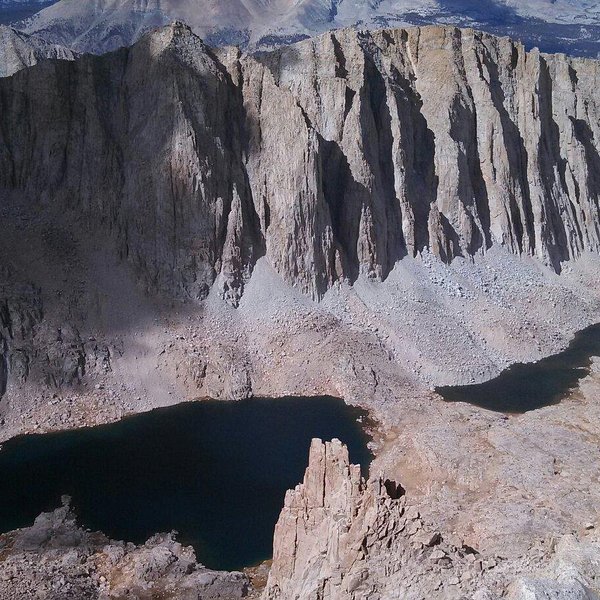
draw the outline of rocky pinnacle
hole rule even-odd
[[[347,447],[337,439],[327,443],[315,438],[311,444],[308,464],[302,484],[287,492],[284,505],[275,529],[273,562],[262,600],[297,600],[316,599],[339,600],[390,600],[394,599],[415,600],[424,598],[493,600],[502,596],[507,586],[512,600],[555,598],[597,598],[588,586],[596,578],[597,541],[578,542],[573,536],[566,536],[557,543],[554,571],[548,568],[544,578],[510,580],[515,574],[505,573],[496,560],[461,542],[453,533],[441,532],[427,524],[401,485],[380,476],[372,477],[367,481],[361,477],[359,466],[350,464]]]

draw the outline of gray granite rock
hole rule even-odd
[[[40,60],[49,59],[74,60],[77,54],[71,50],[60,45],[48,42],[38,36],[30,35],[7,26],[0,25],[0,77],[7,77],[24,68],[37,64]]]
[[[125,599],[175,598],[185,600],[232,600],[246,596],[249,588],[248,578],[241,573],[214,572],[196,563],[193,548],[183,546],[170,534],[156,535],[140,546],[111,540],[102,534],[89,532],[78,527],[66,497],[63,506],[53,512],[41,514],[31,527],[0,535],[0,596],[5,600],[24,600],[34,598],[53,600],[71,598],[79,600],[116,598]]]
[[[560,271],[564,262],[600,247],[598,155],[597,61],[528,53],[517,43],[468,30],[433,27],[363,33],[346,30],[265,54],[246,56],[232,50],[215,54],[183,24],[173,24],[146,37],[132,48],[98,58],[87,56],[75,62],[48,63],[0,83],[1,119],[0,186],[24,189],[28,196],[81,213],[90,227],[101,227],[116,237],[122,255],[134,264],[147,289],[187,298],[204,299],[215,282],[221,295],[235,306],[257,259],[264,254],[283,280],[318,299],[337,281],[353,282],[359,273],[384,280],[400,258],[431,249],[443,262],[484,253],[497,244],[519,255],[530,255]]]

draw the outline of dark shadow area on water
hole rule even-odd
[[[492,380],[481,384],[464,386],[442,387],[435,389],[445,400],[453,402],[466,402],[487,409],[499,412],[519,414],[546,406],[559,403],[569,391],[575,388],[580,380],[588,374],[592,356],[600,356],[600,323],[587,328],[576,334],[569,346],[564,351],[535,363],[514,365]]]
[[[153,533],[177,530],[179,541],[195,546],[198,561],[214,569],[239,569],[271,557],[273,531],[287,490],[301,482],[307,465],[310,442],[314,436],[327,440],[337,437],[348,445],[351,462],[361,464],[365,473],[372,457],[366,445],[369,439],[358,419],[366,419],[365,411],[349,407],[341,400],[329,397],[306,398],[255,399],[238,402],[206,401],[175,406],[132,417],[111,425],[54,434],[20,437],[5,443],[0,453],[0,532],[31,525],[38,513],[59,507],[61,494],[69,494],[81,524],[90,529],[102,531],[114,539],[143,543]]]

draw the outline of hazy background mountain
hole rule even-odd
[[[92,1],[64,0],[49,4],[36,0],[0,0],[0,23],[15,23],[26,32],[41,35],[51,42],[66,45],[76,50],[99,53],[134,43],[144,32],[175,20],[183,20],[212,44],[238,44],[245,47],[264,47],[301,39],[329,29],[351,26],[366,27],[389,27],[435,23],[448,23],[476,28],[520,39],[529,47],[537,46],[545,52],[563,51],[575,55],[598,56],[600,49],[600,3],[595,0],[535,0],[528,2],[517,0],[96,0]]]
[[[7,26],[0,24],[0,77],[10,76],[21,69],[35,64],[44,59],[52,59],[73,60],[76,54],[72,51],[59,45],[50,43],[43,39],[35,36],[31,36]]]
[[[45,1],[21,0],[0,0],[0,24],[11,24],[30,17],[44,8],[54,4],[56,0]]]

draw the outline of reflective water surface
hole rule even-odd
[[[0,453],[0,532],[30,525],[40,512],[59,507],[61,494],[69,494],[81,521],[88,528],[105,532],[112,538],[140,543],[156,532],[179,531],[179,541],[195,546],[198,561],[214,569],[238,569],[271,557],[274,526],[283,503],[285,491],[301,482],[307,463],[310,441],[314,436],[327,440],[337,437],[348,445],[352,462],[368,467],[371,457],[366,445],[369,439],[357,419],[365,417],[364,413],[330,397],[306,398],[254,399],[235,403],[210,401],[185,404],[132,417],[111,425],[62,433],[17,438],[6,443]]]

